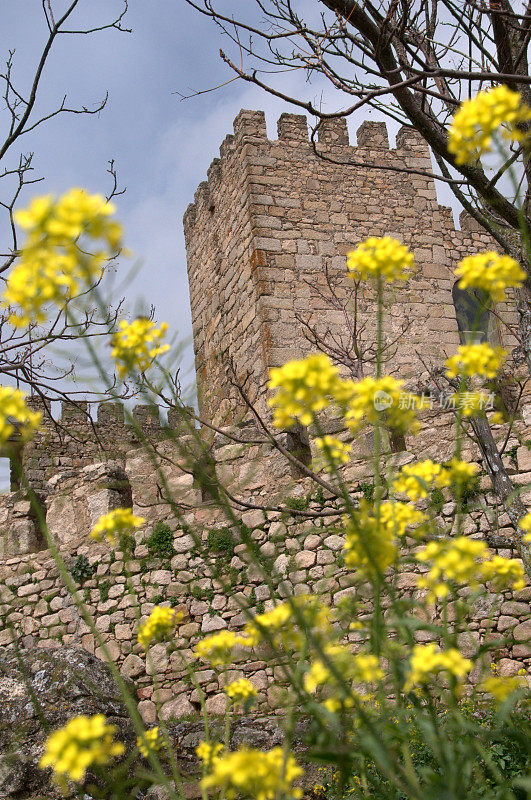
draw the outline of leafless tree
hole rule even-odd
[[[466,210],[492,235],[502,249],[518,258],[531,276],[527,243],[531,226],[531,165],[520,144],[508,145],[503,162],[493,175],[479,163],[459,166],[447,148],[449,123],[460,103],[483,88],[502,82],[521,92],[525,101],[531,103],[528,49],[531,32],[531,3],[520,0],[316,0],[304,5],[288,0],[256,0],[235,13],[217,0],[187,0],[195,9],[213,20],[225,35],[234,53],[221,51],[221,57],[237,76],[310,113],[316,118],[312,140],[322,121],[335,117],[347,117],[363,109],[379,111],[391,119],[413,126],[430,146],[438,171],[429,175],[446,183]],[[520,339],[528,367],[531,373],[531,277],[517,296]],[[336,91],[337,107],[325,110],[319,100],[313,100],[312,78],[324,77]],[[308,77],[306,96],[289,95],[283,89],[282,78],[289,72],[303,71]],[[518,171],[517,185],[509,178]]]
[[[42,0],[41,9],[47,28],[47,35],[36,58],[37,65],[29,81],[23,86],[16,79],[15,48],[9,50],[0,79],[3,89],[3,127],[5,132],[0,144],[0,208],[6,215],[10,239],[1,247],[0,280],[4,283],[19,254],[20,243],[15,221],[16,208],[28,199],[26,189],[41,183],[45,179],[35,174],[35,153],[22,151],[25,136],[39,129],[53,118],[69,114],[84,115],[99,114],[107,103],[107,95],[92,108],[70,106],[65,92],[54,107],[41,111],[38,102],[42,80],[53,50],[61,38],[68,36],[84,37],[112,29],[121,32],[131,32],[124,25],[129,0],[115,0],[116,13],[90,27],[76,27],[76,13],[86,4],[81,0],[73,0],[66,5],[48,0]],[[58,362],[58,349],[72,351],[77,341],[106,336],[113,329],[120,306],[102,313],[96,302],[90,302],[91,291],[97,289],[97,283],[84,291],[82,295],[73,298],[47,324],[14,330],[9,324],[7,312],[0,313],[0,374],[6,382],[15,383],[37,396],[74,402],[81,392],[68,390],[67,379],[73,375],[73,361],[68,359]],[[107,168],[111,181],[108,200],[120,193],[114,163],[111,159]]]

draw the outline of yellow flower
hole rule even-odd
[[[348,253],[347,260],[347,268],[350,276],[355,279],[365,279],[373,277],[382,277],[386,282],[407,281],[414,271],[414,257],[407,247],[392,237],[387,236],[382,238],[370,237],[359,245],[356,249]]]
[[[445,470],[449,477],[449,485],[454,486],[456,485],[461,487],[469,485],[473,485],[480,468],[476,463],[466,462],[453,457],[450,461],[445,464]]]
[[[302,790],[292,788],[292,782],[304,773],[290,753],[286,755],[280,746],[266,752],[249,748],[243,748],[234,752],[227,752],[212,761],[211,772],[204,776],[201,782],[201,790],[219,789],[231,800],[241,793],[256,800],[273,800],[274,797],[287,795],[297,798],[302,797]]]
[[[383,573],[387,567],[395,561],[397,554],[397,548],[394,531],[392,525],[387,525],[377,518],[375,511],[362,501],[359,510],[354,514],[354,518],[346,519],[345,561],[347,566],[367,575],[373,576]]]
[[[461,345],[458,350],[457,354],[449,358],[445,363],[447,369],[446,374],[449,378],[453,378],[457,376],[470,377],[475,375],[485,377],[490,379],[495,378],[500,366],[506,355],[506,351],[499,347],[492,348],[488,343]]]
[[[66,777],[78,782],[84,779],[87,769],[92,765],[107,765],[114,757],[122,755],[125,749],[123,744],[112,740],[117,729],[115,725],[107,725],[104,714],[98,714],[91,717],[83,715],[74,717],[63,727],[52,732],[46,740],[44,753],[38,764],[42,769],[52,767],[54,774],[54,779],[64,784]]]
[[[177,612],[171,608],[156,605],[147,620],[139,626],[137,634],[138,643],[146,650],[153,642],[159,642],[172,632],[183,616],[182,612]]]
[[[100,278],[105,261],[114,256],[121,243],[121,228],[117,222],[110,219],[115,208],[100,195],[89,195],[81,189],[72,189],[56,200],[51,196],[35,198],[27,209],[19,211],[15,216],[16,222],[28,232],[21,248],[19,258],[9,275],[3,297],[3,306],[11,310],[10,323],[17,327],[24,327],[32,323],[44,323],[47,318],[47,306],[54,304],[62,308],[74,296],[85,290]]]
[[[315,637],[328,633],[330,627],[329,610],[317,597],[308,595],[301,595],[293,597],[270,610],[256,616],[245,627],[246,640],[251,647],[263,641],[271,641],[274,647],[296,648],[301,646],[302,640],[300,628]]]
[[[211,768],[214,762],[218,760],[219,754],[223,749],[223,744],[214,742],[208,742],[202,741],[196,749],[196,753],[203,763],[203,767],[207,769]]]
[[[502,413],[498,411],[496,411],[491,415],[490,420],[491,425],[503,425],[505,421],[504,417]]]
[[[519,289],[526,277],[526,273],[514,259],[507,255],[500,255],[493,251],[489,251],[465,257],[459,264],[454,274],[460,278],[459,285],[460,289],[473,288],[479,289],[489,294],[493,301],[502,303],[505,299],[505,289],[511,287]]]
[[[395,492],[406,494],[410,500],[415,501],[421,498],[427,498],[429,491],[436,487],[441,488],[449,485],[450,480],[447,471],[439,464],[428,459],[412,465],[406,465],[402,467],[397,477],[393,482],[393,488]]]
[[[12,435],[16,434],[15,438],[19,438],[23,441],[29,440],[40,425],[42,414],[39,412],[32,412],[26,405],[24,401],[25,397],[24,393],[17,389],[6,386],[0,386],[0,446],[6,444]]]
[[[524,136],[517,126],[531,119],[531,109],[521,101],[521,95],[502,85],[477,93],[475,98],[463,102],[454,116],[449,132],[448,151],[456,156],[456,164],[463,164],[476,161],[483,153],[490,152],[493,133],[502,125],[505,139],[521,140]]]
[[[334,711],[352,704],[353,696],[362,702],[369,700],[372,695],[368,690],[367,685],[383,680],[384,674],[378,658],[372,654],[363,653],[353,654],[347,647],[337,644],[327,644],[324,649],[327,658],[333,667],[321,659],[315,659],[304,677],[304,687],[307,692],[313,694],[321,687],[325,687],[330,696],[325,704],[329,710]],[[342,676],[340,681],[336,676],[337,672]],[[349,685],[344,686],[344,682]]]
[[[106,514],[101,516],[91,532],[90,537],[100,542],[105,536],[111,545],[115,545],[121,535],[130,533],[134,529],[140,528],[145,522],[144,518],[133,515],[132,509],[119,508],[111,511]]]
[[[345,562],[347,566],[369,576],[382,573],[395,561],[397,554],[397,545],[396,538],[404,535],[410,526],[415,527],[426,521],[427,516],[410,505],[405,503],[386,501],[380,504],[379,509],[372,507],[363,499],[358,510],[353,513],[352,517],[345,517],[346,538],[345,547]]]
[[[531,543],[531,513],[528,514],[521,518],[519,522],[519,526],[525,533],[522,540],[526,543]]]
[[[235,704],[240,703],[245,703],[249,700],[257,696],[257,690],[249,680],[242,678],[232,682],[225,688],[225,692],[227,695]]]
[[[119,376],[123,378],[127,375],[136,371],[143,373],[149,368],[155,357],[169,351],[169,344],[160,344],[168,328],[167,323],[163,322],[158,329],[155,323],[144,317],[140,317],[129,323],[123,319],[119,322],[119,330],[112,336],[112,358],[114,359]]]
[[[485,562],[482,566],[481,576],[484,581],[493,581],[498,588],[504,588],[509,587],[515,591],[519,591],[525,587],[524,570],[522,562],[517,559],[508,559],[498,555],[494,555],[491,559]]]
[[[148,730],[141,736],[137,737],[137,747],[142,755],[147,758],[150,752],[159,751],[163,743],[159,735],[159,727],[155,727],[149,730]]]
[[[409,674],[404,686],[404,691],[408,692],[416,686],[426,684],[434,676],[441,672],[445,672],[454,677],[458,682],[464,679],[473,666],[473,662],[463,657],[456,648],[452,648],[442,651],[434,644],[416,644],[410,657]]]
[[[509,677],[504,677],[493,675],[488,677],[479,685],[479,689],[489,693],[493,697],[497,704],[501,704],[512,694],[516,691],[527,687],[527,683],[521,674]]]
[[[279,428],[289,428],[298,421],[304,426],[312,424],[316,413],[328,407],[331,401],[348,396],[350,382],[341,380],[337,369],[325,354],[311,354],[303,359],[289,361],[281,367],[271,369],[268,388],[278,390],[274,397],[269,399],[268,403],[273,409],[273,424]]]
[[[407,529],[416,528],[428,519],[427,515],[416,509],[410,504],[397,501],[385,501],[380,504],[379,513],[380,525],[386,528],[396,536],[402,537],[406,534]]]
[[[428,600],[436,600],[446,597],[450,591],[449,583],[476,588],[484,582],[493,580],[500,589],[510,586],[516,590],[523,588],[523,565],[516,559],[507,559],[497,555],[489,558],[486,543],[461,536],[454,538],[430,543],[416,554],[416,559],[422,563],[431,562],[431,566],[428,572],[418,578],[417,586],[428,589]]]
[[[441,541],[433,541],[416,554],[416,559],[423,563],[432,562],[432,566],[427,574],[419,576],[417,583],[419,588],[429,588],[428,597],[429,601],[446,597],[450,591],[449,582],[454,582],[460,585],[465,584],[477,587],[480,573],[480,560],[487,555],[487,548],[484,542],[478,541],[461,536]]]
[[[331,470],[333,464],[344,464],[348,463],[351,450],[351,445],[343,442],[335,436],[326,435],[315,439],[315,444],[319,450],[323,452],[329,464],[327,469]]]
[[[121,244],[121,226],[114,221],[109,219],[115,212],[114,204],[108,202],[104,196],[99,194],[90,195],[81,188],[72,188],[56,200],[51,195],[34,198],[29,207],[16,212],[15,217],[17,223],[27,232],[30,244],[40,243],[44,239],[60,242],[67,244],[83,235],[96,240],[102,240],[112,249],[116,250]]]
[[[233,659],[233,651],[239,645],[245,646],[250,644],[244,636],[227,630],[222,630],[204,638],[195,646],[195,652],[197,656],[215,666],[224,666],[230,663]]]
[[[352,384],[352,396],[348,403],[345,419],[347,425],[354,433],[365,424],[375,424],[379,422],[390,428],[404,432],[410,431],[415,432],[418,428],[415,410],[421,407],[421,400],[416,396],[402,391],[404,382],[387,375],[379,379],[368,377],[358,382]]]

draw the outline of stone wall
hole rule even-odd
[[[323,510],[323,499],[308,480],[291,478],[285,459],[268,444],[236,444],[233,439],[260,440],[259,431],[238,426],[224,431],[208,442],[219,476],[233,495],[248,506],[263,504],[271,510],[233,508],[260,552],[258,565],[249,562],[244,543],[226,537],[232,528],[224,513],[203,500],[190,472],[190,458],[198,444],[193,431],[170,436],[167,429],[156,443],[156,456],[136,445],[124,453],[122,461],[101,462],[64,473],[48,482],[47,511],[62,507],[51,525],[67,568],[76,574],[76,562],[85,557],[91,573],[78,587],[98,632],[123,674],[135,679],[141,711],[147,723],[155,721],[154,670],[158,675],[163,718],[194,713],[199,709],[199,693],[190,685],[185,664],[191,662],[194,644],[207,633],[225,628],[240,630],[247,620],[242,604],[257,613],[270,607],[273,588],[278,587],[281,595],[317,592],[334,607],[352,592],[353,577],[342,560],[343,539],[333,501],[324,499],[330,512],[326,518],[308,519],[304,513]],[[68,593],[49,549],[0,561],[0,599],[2,606],[0,645],[10,645],[13,634],[23,647],[55,648],[60,644],[78,644],[101,657],[104,653]],[[524,665],[531,673],[529,605],[531,585],[516,593],[491,591],[478,602],[467,633],[459,639],[464,653],[470,652],[485,635],[501,640],[495,655],[503,674],[513,674]],[[122,552],[87,539],[96,515],[114,505],[124,487],[130,492],[134,511],[147,519],[127,564]],[[148,660],[134,638],[139,618],[146,618],[155,603],[168,603],[183,613],[172,654],[162,644],[151,647]],[[230,678],[245,674],[258,688],[261,707],[275,708],[282,681],[280,674],[258,651],[250,661],[248,653],[230,672]],[[218,673],[199,663],[197,677],[212,714],[221,711],[225,701]],[[362,497],[373,477],[369,460],[359,457],[348,466],[348,477],[355,496]],[[165,523],[172,530],[174,554],[160,556],[148,542],[157,523]],[[467,518],[465,534],[482,538],[489,529],[488,517],[478,509]],[[526,483],[529,477],[529,451],[521,446],[513,469],[515,480]],[[414,593],[418,568],[407,564],[396,585],[405,595]],[[448,497],[438,520],[442,531],[453,532],[455,506]],[[384,453],[383,464],[396,466],[412,460],[415,454],[408,451],[398,454]],[[500,512],[498,534],[510,533],[508,518]],[[486,475],[481,479],[486,501],[494,508]],[[362,615],[371,613],[371,595],[367,590]],[[440,454],[451,445],[441,435],[438,445]],[[175,504],[173,512],[163,497],[170,490]],[[424,422],[432,432],[439,413]],[[420,630],[418,640],[429,641],[430,634]],[[465,446],[464,457],[474,457],[470,446]],[[353,630],[351,638],[355,645],[360,634]],[[432,608],[433,620],[438,618],[439,608]],[[439,427],[448,434],[448,420]],[[409,555],[418,545],[411,539]],[[281,502],[285,511],[273,510]],[[202,556],[198,542],[207,548]]]

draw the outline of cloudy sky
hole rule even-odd
[[[43,115],[55,109],[66,93],[69,105],[94,107],[107,91],[110,99],[102,113],[92,116],[61,115],[26,137],[10,156],[13,163],[21,149],[35,152],[34,168],[47,179],[36,191],[61,192],[72,186],[82,186],[93,192],[105,192],[110,187],[106,169],[108,159],[115,159],[120,184],[128,189],[117,201],[118,215],[125,226],[127,242],[141,268],[137,277],[125,284],[124,293],[131,308],[154,304],[158,321],[165,319],[181,341],[189,341],[191,331],[182,216],[227,132],[232,132],[232,121],[241,108],[265,109],[270,137],[276,139],[276,120],[287,105],[242,82],[236,81],[219,90],[183,101],[178,94],[214,86],[233,76],[219,60],[219,48],[228,46],[212,23],[180,0],[132,0],[125,24],[133,29],[131,34],[108,31],[88,36],[65,36],[58,39],[41,80],[38,109]],[[13,82],[25,93],[47,34],[40,0],[2,0],[1,59],[14,49]],[[108,20],[112,10],[120,11],[122,0],[81,0],[76,24],[93,26]],[[293,93],[299,90],[326,103],[326,88],[318,83],[308,88],[301,73],[284,75],[285,88]],[[184,355],[183,371],[193,380],[191,345]],[[50,0],[57,14],[65,0]],[[4,108],[1,118],[4,131],[8,121]],[[351,122],[353,130],[361,120]]]

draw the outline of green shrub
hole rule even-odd
[[[362,492],[364,499],[368,502],[372,502],[374,499],[374,494],[375,488],[374,483],[366,482],[360,482],[357,487],[357,491]]]
[[[76,559],[70,570],[72,576],[75,582],[81,586],[85,580],[89,580],[93,576],[97,569],[98,564],[96,563],[92,564],[92,566],[85,555],[79,555]]]
[[[160,521],[155,524],[152,534],[147,541],[148,550],[151,556],[166,559],[170,559],[176,553],[173,544],[173,534],[169,526],[165,523]]]
[[[431,493],[429,503],[430,509],[433,514],[437,515],[441,514],[445,501],[444,494],[440,488],[436,487]]]
[[[307,497],[288,497],[286,500],[286,504],[289,509],[303,511],[307,509],[309,503]]]
[[[468,700],[462,702],[458,713],[439,708],[434,709],[433,729],[434,739],[430,740],[429,730],[419,728],[420,719],[414,709],[404,709],[393,719],[384,720],[375,715],[379,729],[383,730],[387,745],[399,752],[407,741],[411,766],[442,798],[455,796],[449,783],[453,772],[457,786],[463,777],[459,773],[466,767],[470,777],[470,786],[475,788],[468,797],[490,800],[525,800],[527,795],[514,786],[515,779],[528,773],[530,760],[529,731],[529,719],[524,707],[502,714],[492,703],[484,701],[479,707]],[[317,794],[328,798],[341,797],[359,800],[392,800],[407,800],[411,796],[403,793],[389,780],[374,761],[353,752],[351,764],[354,768],[347,786],[341,788],[340,771],[335,774]],[[458,751],[462,753],[462,762],[451,766],[445,763],[445,753],[437,751],[436,736],[442,737],[452,736]],[[475,751],[477,756],[471,761],[470,754]],[[480,733],[478,738],[478,721]]]
[[[99,582],[98,587],[101,602],[104,603],[109,599],[109,592],[111,585],[111,579],[106,579]]]
[[[207,543],[206,543],[208,551],[220,555],[225,561],[229,561],[234,557],[235,540],[234,536],[230,528],[225,527],[220,529],[212,529],[208,532]]]

